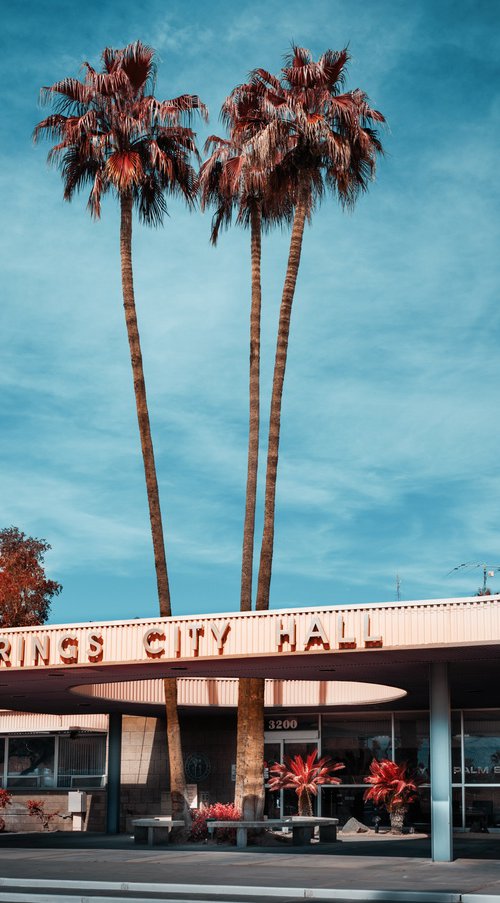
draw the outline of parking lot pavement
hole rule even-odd
[[[328,853],[313,847],[304,849],[251,847],[244,851],[216,846],[138,848],[127,836],[107,837],[103,835],[67,835],[61,834],[0,835],[0,877],[5,878],[73,881],[81,881],[189,885],[218,892],[222,888],[255,887],[257,897],[259,888],[294,888],[313,892],[324,891],[348,894],[352,900],[352,891],[377,891],[379,903],[384,900],[380,891],[407,893],[418,893],[423,901],[426,893],[485,894],[495,895],[500,903],[500,838],[489,837],[457,839],[457,859],[451,863],[434,863],[430,860],[428,839],[371,845],[369,841],[345,842],[328,846]],[[193,888],[190,899],[195,899],[196,892]],[[329,899],[340,899],[330,894]]]

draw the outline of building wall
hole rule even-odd
[[[34,789],[29,793],[13,789],[11,803],[0,813],[5,821],[5,831],[10,832],[40,832],[44,830],[40,821],[28,815],[27,801],[31,799],[43,800],[45,809],[48,813],[58,812],[63,816],[68,815],[68,795],[67,791],[45,789],[42,791]],[[87,808],[84,825],[84,831],[105,832],[106,808],[106,790],[87,791]],[[50,824],[50,831],[72,831],[72,818],[55,817]]]
[[[167,741],[165,719],[124,716],[122,726],[121,811],[121,830],[128,832],[132,830],[132,820],[141,817],[171,814],[170,793],[165,789],[169,786]],[[196,785],[198,806],[202,800],[206,803],[231,801],[234,793],[234,785],[231,780],[231,767],[235,760],[235,746],[236,720],[235,715],[227,713],[220,716],[211,712],[208,716],[194,714],[181,716],[181,724],[184,760],[191,763],[192,773],[187,776],[188,784]],[[194,786],[191,790],[192,797],[195,791]]]

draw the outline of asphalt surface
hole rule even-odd
[[[250,847],[245,850],[213,845],[199,846],[137,847],[128,836],[111,837],[103,835],[58,832],[47,834],[0,834],[0,878],[15,879],[145,883],[195,886],[204,889],[200,897],[205,899],[211,890],[216,895],[221,889],[231,887],[255,888],[255,899],[262,897],[260,888],[293,888],[306,890],[361,891],[379,891],[378,902],[384,902],[383,891],[420,894],[423,901],[429,892],[448,892],[496,895],[500,902],[500,835],[463,835],[455,838],[455,861],[451,863],[433,863],[430,859],[430,843],[427,837],[409,836],[399,839],[371,838],[367,840],[355,836],[332,845],[298,848],[282,845],[270,848]],[[193,887],[189,900],[197,898]],[[0,899],[17,899],[13,896]]]

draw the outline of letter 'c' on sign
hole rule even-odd
[[[144,648],[148,657],[159,657],[165,653],[165,647],[156,645],[157,642],[165,642],[166,636],[164,632],[159,631],[156,629],[150,629],[144,634],[143,641]]]

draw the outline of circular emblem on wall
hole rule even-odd
[[[186,757],[184,766],[186,777],[193,783],[204,780],[210,775],[211,769],[211,765],[210,761],[206,755],[201,753],[193,753]]]

